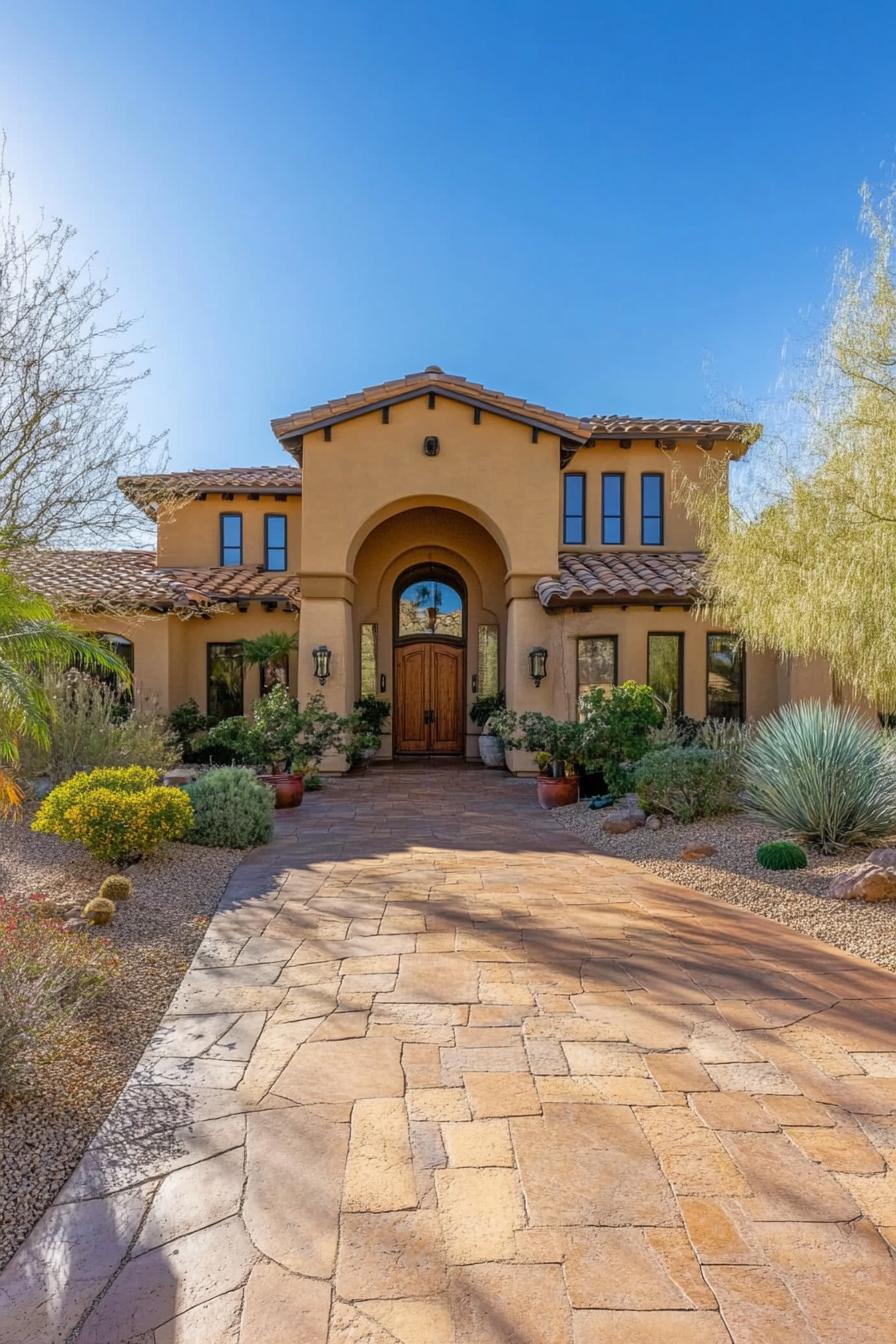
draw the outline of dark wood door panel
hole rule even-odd
[[[426,640],[397,646],[395,654],[395,749],[397,753],[420,754],[462,754],[464,746],[463,669],[463,648]]]
[[[430,648],[423,644],[400,646],[396,651],[395,687],[396,693],[396,749],[400,752],[415,752],[422,753],[428,751],[428,713]]]
[[[431,652],[431,688],[430,703],[432,711],[431,721],[430,751],[442,754],[457,754],[463,751],[462,689],[463,650],[457,646],[434,645]]]

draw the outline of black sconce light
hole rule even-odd
[[[530,649],[528,654],[530,675],[537,688],[541,682],[546,676],[546,671],[548,652],[546,648],[537,646]]]
[[[326,645],[320,645],[315,647],[312,651],[312,655],[314,667],[314,673],[320,685],[323,686],[330,675],[330,669],[331,651]]]

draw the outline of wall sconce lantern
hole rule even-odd
[[[530,649],[528,655],[530,676],[537,688],[541,682],[546,676],[546,671],[548,652],[546,648],[537,646]]]
[[[315,647],[312,651],[312,655],[314,667],[314,674],[322,687],[330,675],[331,650],[326,645],[321,645]]]

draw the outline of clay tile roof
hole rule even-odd
[[[456,375],[446,373],[435,365],[404,377],[368,387],[358,392],[313,406],[306,410],[272,420],[272,429],[279,440],[287,439],[395,402],[421,396],[429,392],[474,404],[581,443],[588,440],[591,422],[586,418],[570,416],[483,386]]]
[[[559,556],[559,576],[546,576],[536,581],[535,590],[545,608],[590,599],[598,602],[668,600],[687,600],[698,594],[700,571],[704,557],[698,552],[605,552],[601,553],[564,553]]]
[[[152,515],[152,506],[167,496],[183,497],[206,492],[300,494],[302,487],[302,471],[298,466],[263,466],[259,467],[194,469],[188,471],[119,477],[118,485],[127,498]]]
[[[17,558],[14,570],[23,583],[67,610],[103,610],[137,608],[168,610],[201,610],[211,605],[249,601],[271,601],[295,608],[299,605],[299,582],[295,575],[268,573],[255,566],[157,568],[155,552],[134,550],[102,551],[43,551],[33,551]]]
[[[655,419],[614,415],[590,417],[591,437],[595,439],[670,437],[678,436],[737,441],[747,446],[759,437],[760,427],[736,421],[681,419]]]

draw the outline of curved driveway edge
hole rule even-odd
[[[896,1310],[896,976],[774,924],[593,853],[535,808],[533,783],[460,768],[406,768],[338,781],[278,823],[276,840],[238,868],[181,988],[121,1098],[70,1180],[0,1277],[0,1344],[537,1344],[801,1344],[890,1338]]]

